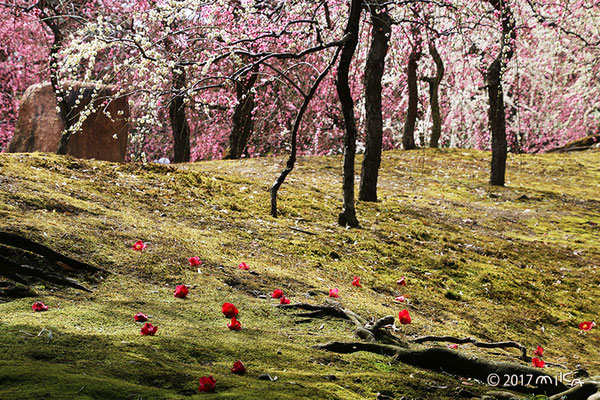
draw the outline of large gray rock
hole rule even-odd
[[[8,147],[8,152],[56,152],[64,126],[57,110],[57,102],[50,83],[31,85],[25,92],[21,100],[18,119],[13,137]],[[71,136],[67,150],[67,154],[80,158],[92,158],[100,160],[121,162],[125,160],[128,141],[128,121],[130,112],[127,97],[121,97],[109,103],[106,110],[110,113],[110,117],[101,111],[93,113],[85,119],[80,132],[75,133]],[[92,85],[83,85],[77,82],[67,82],[64,89],[73,88],[68,95],[67,101],[70,105],[74,105],[79,95],[84,94],[75,110],[78,114],[91,101],[92,93],[96,87]],[[107,97],[113,94],[113,88],[105,86],[99,89],[99,94],[94,103],[94,108],[98,108]]]

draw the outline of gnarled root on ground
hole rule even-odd
[[[433,342],[469,343],[482,348],[515,348],[521,352],[520,359],[530,363],[531,358],[527,355],[525,345],[510,341],[487,343],[471,338],[458,338],[450,336],[426,336],[408,341],[391,334],[388,328],[394,328],[394,316],[368,320],[350,310],[344,308],[338,303],[330,302],[330,304],[316,305],[305,303],[278,305],[279,308],[307,310],[296,316],[314,318],[328,316],[344,319],[354,323],[356,334],[365,342],[344,342],[336,341],[316,346],[319,349],[346,354],[362,351],[393,357],[395,361],[409,365],[459,376],[473,378],[483,382],[488,382],[495,386],[501,386],[503,377],[513,375],[527,377],[523,385],[511,386],[511,390],[522,393],[547,395],[550,400],[600,400],[600,379],[592,378],[581,385],[570,388],[555,377],[546,373],[541,369],[517,363],[492,361],[447,348],[437,347],[411,348],[411,345]],[[489,381],[491,375],[498,380]]]

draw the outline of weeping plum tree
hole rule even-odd
[[[362,164],[359,200],[366,201],[377,201],[377,190],[378,172],[381,162],[383,128],[382,107],[382,77],[384,72],[385,60],[389,47],[389,42],[391,34],[391,20],[385,5],[382,5],[380,1],[371,1],[370,6],[370,13],[372,26],[371,31],[371,42],[365,66],[364,86],[366,125],[366,142],[364,158]]]
[[[514,18],[510,8],[505,2],[505,0],[489,0],[489,2],[500,15],[502,28],[501,33],[501,40],[499,53],[487,68],[486,80],[489,102],[488,116],[492,139],[492,155],[490,185],[504,186],[507,154],[506,120],[502,81],[502,77],[507,65],[514,53],[516,35]]]

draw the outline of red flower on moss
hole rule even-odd
[[[43,303],[44,302],[38,301],[36,302],[34,302],[32,306],[32,309],[37,312],[43,311],[47,311],[48,310],[48,306]]]
[[[145,314],[140,312],[134,315],[134,320],[138,322],[144,322],[148,320],[147,314]]]
[[[215,386],[216,382],[214,378],[211,376],[205,377],[207,376],[204,376],[200,378],[199,383],[199,389],[198,387],[199,392],[204,392],[206,393],[215,391]]]
[[[239,360],[233,364],[233,366],[231,370],[232,373],[239,374],[241,375],[245,373],[247,369],[246,368],[243,363]]]
[[[232,317],[231,322],[227,324],[227,326],[230,330],[234,330],[238,331],[242,329],[241,327],[241,323],[234,317]]]
[[[352,285],[354,286],[361,287],[363,286],[360,284],[360,277],[356,276],[354,276],[352,281]]]
[[[174,297],[179,298],[184,298],[188,295],[189,291],[189,289],[185,286],[187,285],[178,285],[175,290],[174,293]]]
[[[144,250],[147,246],[142,240],[138,240],[132,247],[133,250],[139,251]]]
[[[537,347],[533,354],[537,356],[542,357],[543,355],[544,350],[542,346],[537,346]]]
[[[584,321],[578,325],[580,330],[585,331],[589,331],[596,325],[595,322],[588,321]]]
[[[447,346],[449,347],[447,348],[455,349],[459,346],[456,344],[452,344]]]
[[[401,296],[397,296],[394,300],[397,302],[404,302],[406,299],[404,295],[399,295]]]
[[[222,311],[224,315],[228,318],[232,318],[238,315],[239,312],[237,308],[231,303],[224,303],[222,306]]]
[[[200,261],[199,257],[195,256],[188,259],[188,260],[191,266],[198,266],[202,264],[202,261]]]
[[[411,322],[412,321],[410,316],[408,310],[405,309],[399,312],[399,320],[401,324],[410,324]]]
[[[339,292],[338,288],[333,288],[335,289],[329,289],[329,297],[338,298],[339,298]]]
[[[283,297],[283,291],[280,289],[276,289],[272,294],[272,298],[277,298],[277,299],[281,297],[282,295]]]
[[[532,365],[538,368],[544,368],[545,366],[545,362],[542,360],[536,357],[535,357],[533,358],[532,359]]]
[[[141,334],[144,335],[155,335],[158,329],[158,327],[151,325],[153,324],[147,323],[141,328]]]
[[[404,276],[402,276],[396,283],[402,286],[406,286],[406,281]]]
[[[244,262],[243,262],[241,263],[240,263],[238,267],[243,270],[249,270],[249,266]]]
[[[284,296],[283,295],[280,299],[280,304],[290,304],[290,300]]]

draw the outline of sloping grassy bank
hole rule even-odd
[[[488,341],[515,340],[532,349],[542,344],[547,361],[600,374],[600,330],[582,334],[577,326],[581,321],[598,321],[600,288],[600,152],[510,156],[507,188],[487,186],[489,153],[465,150],[385,152],[380,181],[380,202],[357,205],[361,229],[346,230],[334,224],[341,202],[340,157],[303,157],[280,191],[280,219],[268,216],[268,189],[285,162],[277,158],[206,162],[172,167],[148,164],[115,164],[39,154],[0,154],[0,230],[21,234],[64,253],[105,269],[105,273],[78,278],[94,289],[92,294],[38,282],[28,290],[18,287],[0,300],[0,398],[95,399],[227,398],[238,399],[372,399],[379,392],[395,398],[447,399],[480,395],[490,389],[475,382],[391,363],[391,359],[371,354],[340,355],[312,349],[314,345],[333,340],[353,340],[351,324],[334,319],[308,320],[276,308],[270,293],[280,287],[293,302],[325,302],[329,288],[339,287],[341,304],[365,316],[395,315],[405,307],[411,312],[412,324],[400,326],[403,337],[446,334]],[[229,331],[220,309],[223,302],[233,302],[240,311],[241,332]],[[494,359],[519,362],[515,351],[481,350],[465,344],[459,350]],[[149,313],[151,323],[160,327],[156,336],[140,336],[141,325],[132,319],[136,312]],[[198,378],[210,374],[218,381],[216,394],[197,394]],[[249,372],[241,377],[230,373],[231,364],[241,358]],[[188,299],[173,298],[173,290],[179,283],[191,286]],[[30,304],[40,299],[51,307],[47,313],[33,313]],[[149,246],[139,253],[130,248],[138,238]],[[186,260],[197,255],[203,262],[199,271]],[[410,304],[394,303],[394,296],[406,294]],[[274,382],[257,379],[263,372],[279,378]],[[360,276],[363,289],[350,285],[354,275]],[[399,276],[406,276],[407,287],[395,285]],[[253,272],[236,268],[244,260]]]

